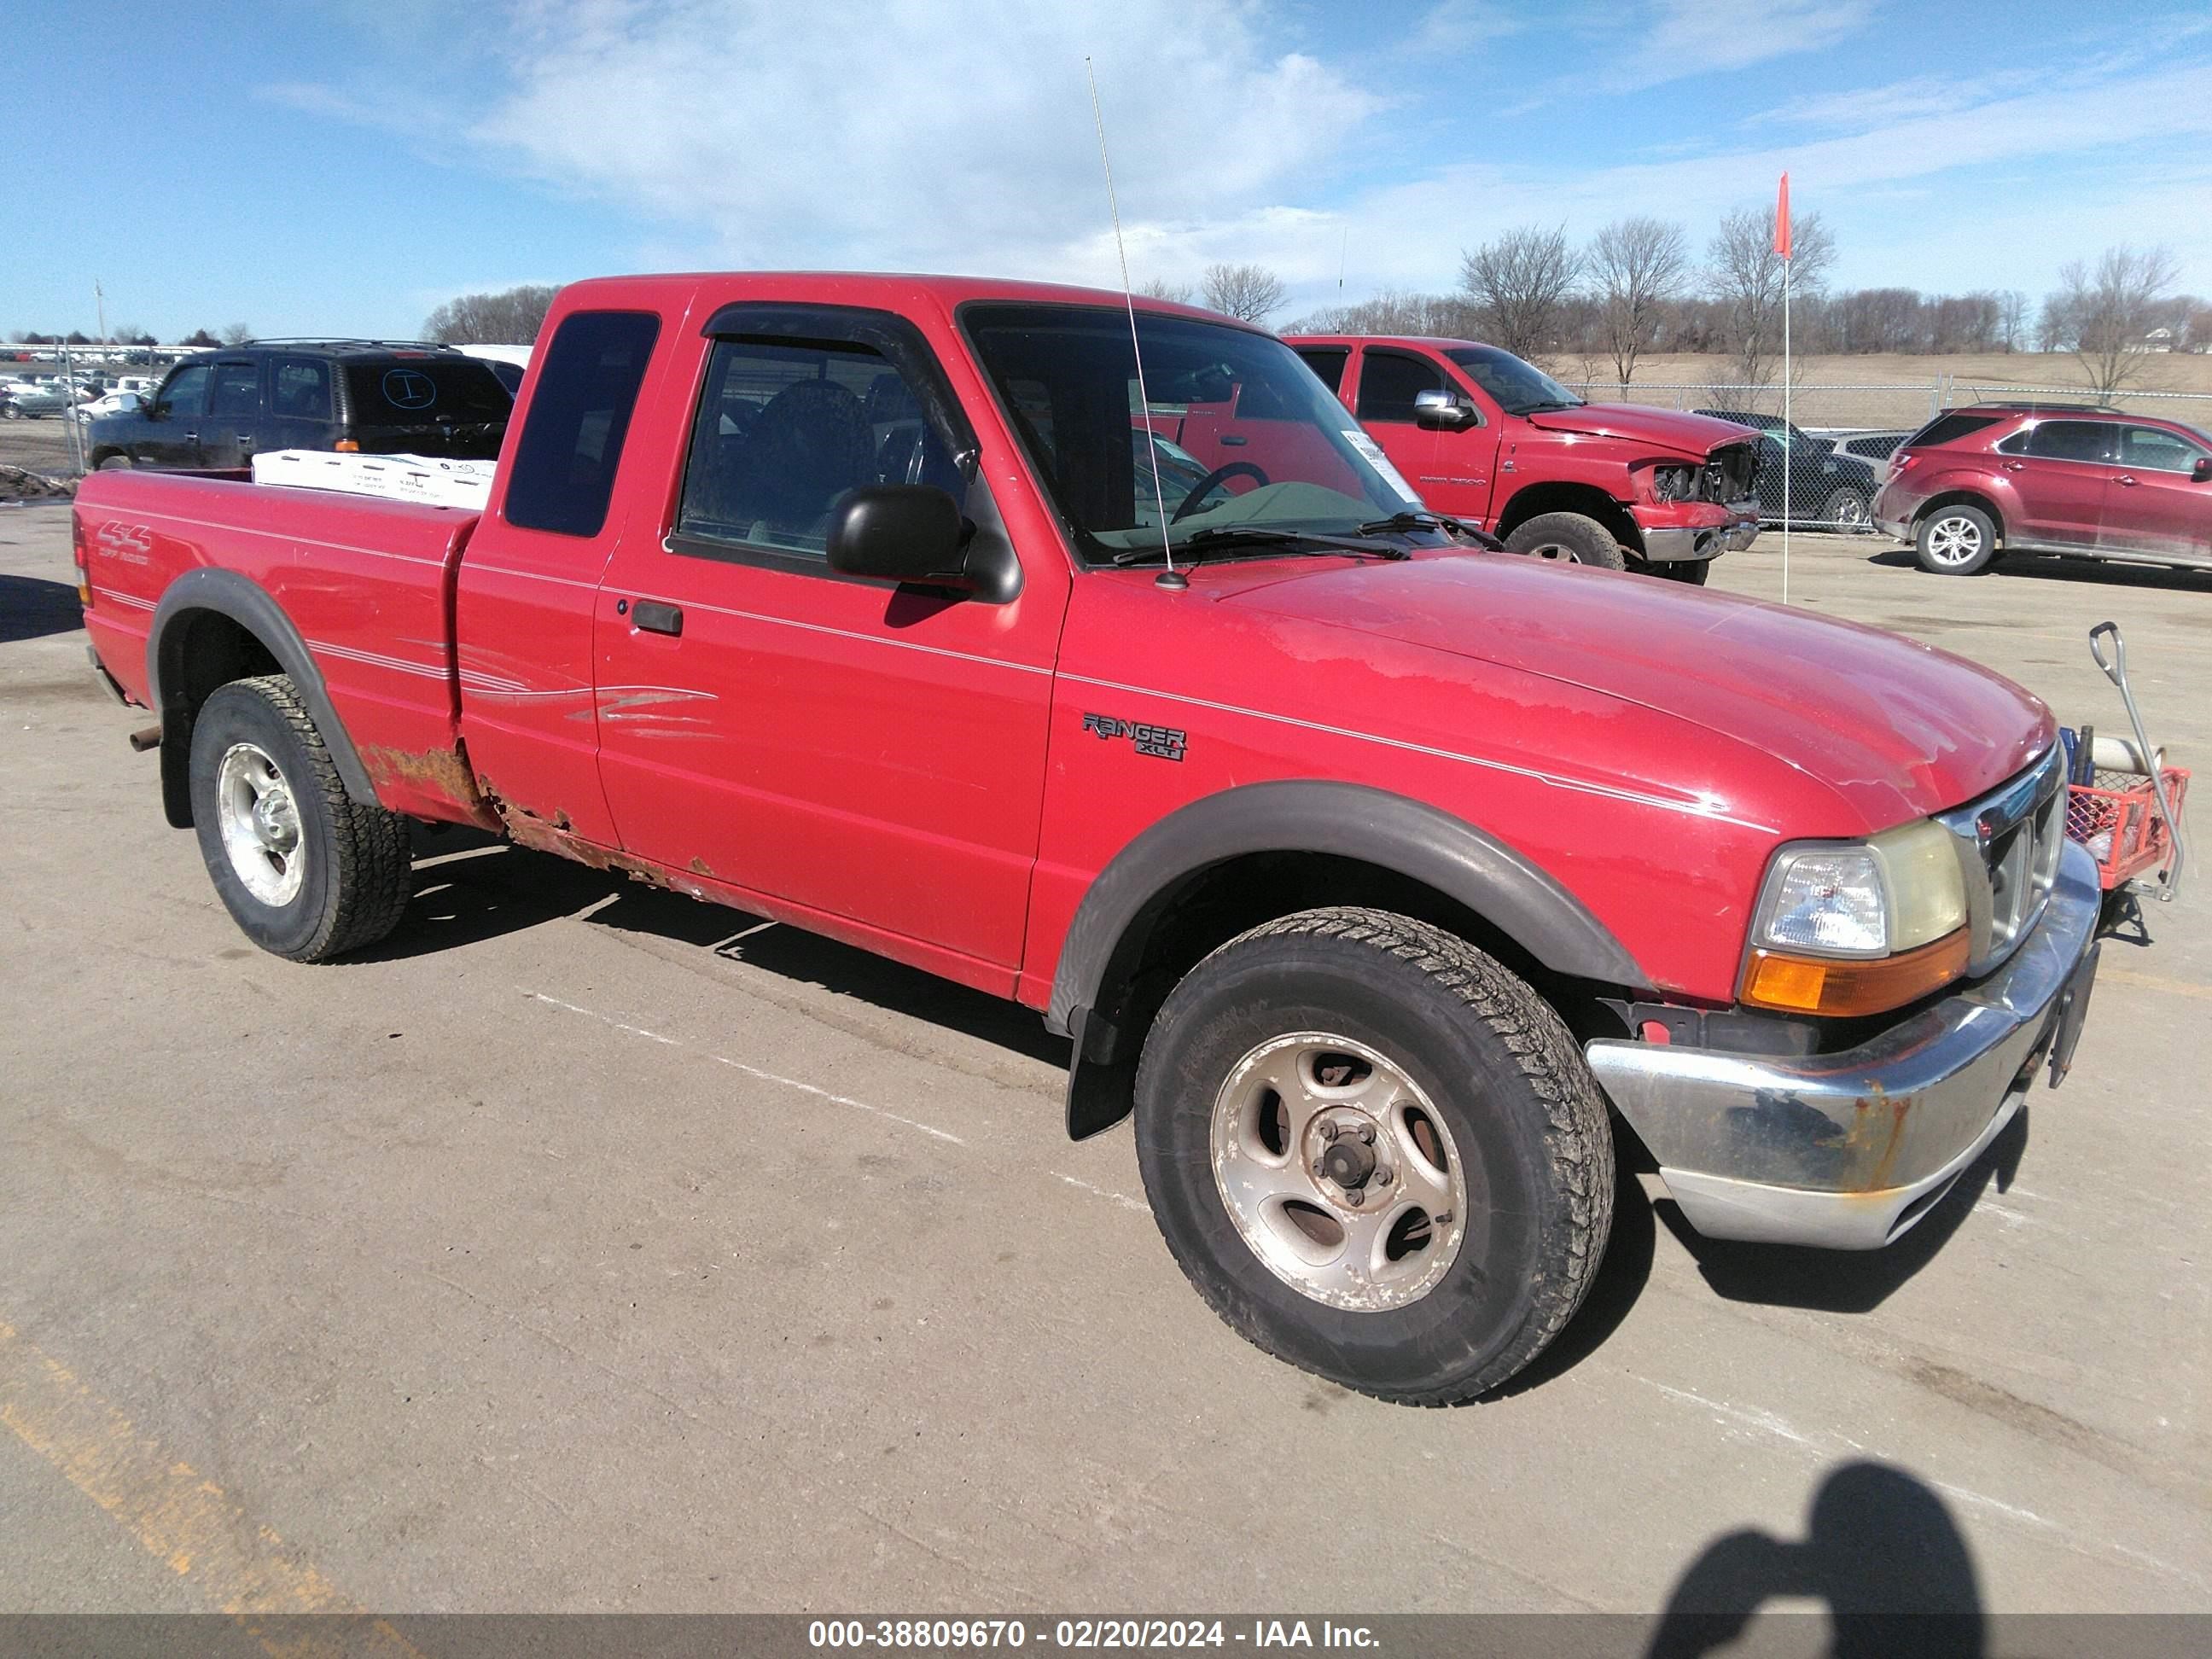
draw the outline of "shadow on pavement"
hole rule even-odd
[[[1844,1659],[1917,1659],[1919,1655],[1977,1659],[1987,1650],[1988,1635],[1974,1562],[1967,1540],[1940,1496],[1922,1480],[1890,1465],[1854,1461],[1827,1474],[1813,1498],[1804,1540],[1792,1542],[1755,1529],[1726,1534],[1710,1543],[1679,1578],[1646,1652],[1647,1659],[1693,1659],[1735,1645],[1764,1602],[1781,1597],[1817,1599],[1826,1605],[1832,1636],[1830,1653]]]
[[[2212,572],[2123,562],[2098,557],[2021,551],[2002,553],[1981,574],[1989,577],[2028,578],[2138,589],[2202,592],[2212,588]],[[1914,550],[1891,546],[1867,556],[1868,563],[1887,568],[1919,570]],[[1920,572],[1934,579],[1973,580],[1980,578],[1936,577],[1935,573]]]
[[[386,940],[351,958],[365,962],[399,960],[457,948],[571,916],[585,916],[592,924],[714,951],[716,956],[981,1039],[1034,1059],[1065,1065],[1068,1040],[1050,1035],[1033,1011],[837,942],[559,857],[518,848],[485,832],[458,828],[432,832],[417,828],[413,837],[415,892],[401,927]]]
[[[75,586],[43,578],[0,574],[0,644],[79,630],[83,619]]]
[[[1672,1200],[1660,1202],[1656,1212],[1697,1264],[1708,1285],[1726,1299],[1838,1313],[1870,1312],[1940,1253],[1993,1180],[2001,1194],[2010,1187],[2027,1141],[2029,1110],[2024,1105],[2002,1133],[1912,1229],[1894,1243],[1879,1250],[1856,1252],[1705,1239],[1690,1228]]]
[[[1654,1259],[1656,1231],[1653,1205],[1637,1178],[1638,1165],[1650,1166],[1633,1135],[1622,1134],[1616,1141],[1623,1155],[1617,1160],[1614,1206],[1607,1248],[1583,1302],[1563,1332],[1529,1366],[1483,1400],[1504,1399],[1542,1386],[1584,1362],[1602,1346],[1625,1321],[1648,1283]],[[1633,1147],[1639,1157],[1626,1156]]]

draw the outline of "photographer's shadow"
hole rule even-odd
[[[1696,1659],[1737,1643],[1763,1605],[1778,1598],[1816,1599],[1826,1604],[1835,1659],[1911,1659],[1920,1655],[1978,1659],[1986,1651],[1987,1632],[1977,1576],[1966,1538],[1939,1495],[1909,1473],[1887,1465],[1855,1461],[1831,1472],[1813,1498],[1805,1539],[1791,1542],[1754,1529],[1725,1534],[1710,1543],[1677,1582],[1646,1651],[1647,1659]]]

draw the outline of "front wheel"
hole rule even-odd
[[[192,723],[188,778],[199,848],[218,893],[246,937],[273,954],[303,962],[321,962],[382,939],[398,925],[409,897],[410,866],[404,820],[385,809],[353,801],[324,741],[289,676],[270,675],[227,683],[210,694]]]
[[[1996,555],[1996,527],[1989,517],[1978,509],[1961,504],[1940,508],[1923,516],[1916,528],[1915,543],[1917,560],[1923,569],[1937,574],[1964,575],[1976,574],[1985,568]]]
[[[1508,550],[1539,558],[1614,570],[1626,569],[1626,553],[1611,532],[1595,520],[1576,512],[1557,512],[1537,515],[1521,525],[1504,539]]]
[[[1562,1329],[1587,1291],[1610,1229],[1614,1156],[1603,1101],[1568,1030],[1528,986],[1463,939],[1407,917],[1361,908],[1304,911],[1255,928],[1208,956],[1170,994],[1147,1037],[1136,1084],[1136,1139],[1144,1184],[1166,1243],[1195,1289],[1227,1323],[1264,1350],[1341,1385],[1400,1403],[1450,1404],[1494,1389],[1527,1365]]]

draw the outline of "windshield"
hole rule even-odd
[[[1128,315],[1122,310],[1064,305],[975,304],[962,309],[962,323],[1036,471],[1086,560],[1101,562],[1158,546],[1164,530],[1178,549],[1202,533],[1226,546],[1243,531],[1254,543],[1299,533],[1345,534],[1376,518],[1420,508],[1420,501],[1328,388],[1281,341],[1243,328],[1139,311],[1137,320],[1149,404],[1139,404]]]
[[[1541,370],[1510,353],[1487,345],[1449,348],[1446,355],[1508,414],[1522,415],[1543,410],[1580,407],[1585,401]]]

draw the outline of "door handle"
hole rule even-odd
[[[1221,434],[1218,441],[1223,447],[1246,447],[1249,441],[1246,436],[1237,434]]]
[[[2133,475],[2121,474],[2113,481],[2120,485],[2132,487],[2137,484],[2138,481]]]
[[[2016,473],[2025,471],[2025,463],[2018,461],[2008,461],[2003,464],[2004,469],[2008,471]]]
[[[683,630],[683,613],[679,607],[659,602],[640,600],[633,606],[633,622],[639,629],[680,637]]]

